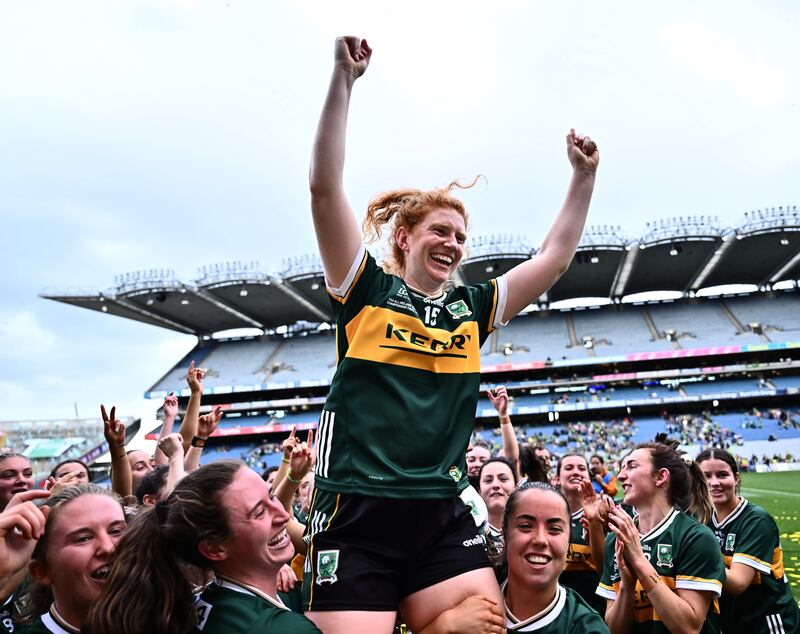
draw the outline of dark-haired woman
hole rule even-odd
[[[688,465],[674,443],[650,442],[637,445],[623,460],[618,479],[624,493],[624,502],[633,506],[638,514],[635,521],[619,505],[609,509],[609,527],[612,533],[606,542],[603,574],[597,592],[607,600],[606,620],[612,632],[654,633],[671,632],[695,632],[714,633],[720,631],[715,599],[721,594],[724,577],[724,567],[716,540],[704,522],[710,517],[712,507],[704,477],[697,464]]]
[[[85,625],[89,609],[98,598],[106,582],[111,557],[126,528],[125,514],[120,499],[103,488],[90,484],[83,483],[68,487],[49,497],[45,503],[48,512],[43,534],[35,545],[29,566],[30,573],[34,583],[27,587],[19,602],[22,607],[23,621],[31,623],[21,631],[28,633],[77,633]]]
[[[478,479],[481,497],[486,504],[488,516],[488,524],[485,534],[490,555],[501,552],[503,543],[502,522],[508,498],[516,488],[517,480],[513,464],[504,457],[491,458],[481,466]]]
[[[373,52],[364,40],[347,36],[336,41],[334,68],[316,136],[310,172],[312,214],[326,280],[337,322],[338,365],[321,418],[315,495],[310,522],[311,597],[308,615],[328,634],[360,630],[378,634],[391,631],[399,604],[412,630],[421,632],[436,616],[471,595],[490,593],[499,602],[499,593],[482,547],[462,547],[462,543],[480,543],[469,510],[458,498],[465,467],[464,459],[479,394],[480,347],[492,332],[529,305],[567,270],[580,238],[590,202],[599,156],[594,142],[571,131],[565,140],[573,174],[564,205],[536,256],[488,283],[469,286],[450,286],[466,250],[467,216],[464,204],[451,193],[457,185],[431,191],[404,189],[379,195],[369,204],[363,227],[368,239],[389,238],[385,271],[368,252],[344,189],[343,174],[347,117],[353,84],[367,69]],[[337,582],[331,584],[324,553],[337,553]]]
[[[111,632],[122,634],[185,634],[199,629],[205,634],[268,633],[304,634],[319,632],[304,616],[290,611],[277,596],[277,573],[294,553],[286,528],[291,518],[259,475],[241,463],[221,460],[204,466],[184,477],[166,499],[139,514],[118,548],[105,591],[90,614],[89,631],[97,634]],[[193,585],[185,574],[188,570],[213,571],[215,579],[195,601]]]
[[[557,461],[556,474],[559,489],[567,500],[571,517],[570,542],[565,569],[560,578],[561,584],[574,590],[591,606],[602,615],[605,610],[605,601],[596,594],[603,558],[603,551],[605,536],[602,519],[598,510],[603,504],[603,498],[598,499],[591,487],[589,465],[584,456],[580,454],[564,454]]]
[[[539,482],[524,483],[509,497],[503,523],[505,543],[500,574],[506,578],[501,587],[505,601],[507,632],[536,632],[540,634],[569,634],[608,633],[608,629],[601,616],[574,591],[558,583],[565,566],[570,543],[570,514],[567,502],[561,493],[548,484]]]
[[[699,454],[696,459],[706,478],[714,506],[714,512],[709,523],[718,540],[726,567],[726,576],[720,603],[723,633],[780,634],[800,631],[800,611],[790,589],[785,572],[777,524],[768,512],[737,494],[740,478],[736,459],[729,452],[719,449],[708,449]]]

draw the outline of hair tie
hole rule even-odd
[[[159,524],[159,525],[163,525],[166,520],[169,511],[169,507],[167,503],[163,500],[155,503],[155,511]]]
[[[687,466],[691,466],[693,462],[693,461],[692,457],[687,453],[685,453],[681,456],[683,461]]]

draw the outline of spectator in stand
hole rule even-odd
[[[605,494],[611,498],[615,498],[618,492],[617,480],[613,473],[606,468],[604,458],[598,454],[591,455],[591,469],[592,485],[596,494],[600,495]]]
[[[23,622],[31,624],[24,632],[78,632],[85,624],[88,611],[98,597],[106,579],[112,554],[127,527],[121,501],[105,489],[91,484],[80,484],[68,487],[50,497],[46,502],[48,513],[43,535],[35,544],[29,543],[22,546],[33,550],[29,567],[34,583],[26,588],[18,604],[23,607]]]
[[[15,494],[27,491],[33,488],[33,471],[29,459],[19,453],[2,449],[0,453],[0,511],[4,510]]]
[[[340,359],[322,415],[319,452],[314,509],[329,515],[338,507],[338,514],[322,528],[309,533],[314,551],[336,552],[342,566],[351,566],[349,575],[342,571],[337,584],[325,583],[329,568],[312,557],[310,581],[315,584],[309,616],[328,634],[354,631],[391,632],[399,603],[412,631],[420,632],[439,615],[470,595],[489,594],[496,604],[501,598],[482,548],[461,548],[456,558],[420,560],[409,542],[392,533],[399,517],[422,519],[403,530],[428,544],[428,552],[450,552],[457,544],[476,539],[475,526],[466,507],[456,498],[463,487],[463,458],[472,428],[478,395],[480,346],[492,332],[529,305],[567,270],[580,238],[590,202],[599,156],[595,143],[571,130],[565,141],[573,175],[564,204],[536,256],[486,284],[448,288],[465,252],[467,216],[463,203],[450,194],[457,184],[430,192],[408,189],[384,193],[371,200],[364,225],[368,238],[379,239],[384,229],[390,229],[391,257],[384,272],[367,251],[344,190],[343,177],[347,115],[353,83],[367,70],[372,51],[365,41],[350,37],[337,39],[334,68],[316,136],[310,172],[312,214],[329,292],[335,307]],[[377,346],[376,333],[388,333],[392,346]],[[389,547],[397,552],[390,570],[386,565]],[[365,533],[375,537],[369,548],[362,541]],[[382,565],[374,559],[379,551]]]
[[[800,611],[793,597],[785,574],[779,529],[772,516],[763,509],[738,495],[740,478],[735,458],[727,450],[711,449],[700,453],[696,459],[706,478],[714,506],[714,512],[708,524],[716,535],[726,566],[726,573],[720,602],[722,629],[725,633],[769,634],[800,631]]]
[[[527,482],[548,482],[549,480],[547,468],[537,456],[533,445],[526,443],[520,447],[520,469],[522,476],[519,481],[520,483]]]
[[[552,455],[547,447],[542,444],[538,444],[534,449],[534,453],[544,469],[547,475],[547,481],[551,484],[554,478],[553,461]]]

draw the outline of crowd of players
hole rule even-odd
[[[569,266],[579,242],[593,192],[599,154],[595,141],[570,129],[565,148],[572,172],[564,202],[536,255],[486,284],[454,286],[450,283],[464,254],[468,217],[463,203],[451,194],[460,184],[429,191],[402,189],[379,194],[369,204],[361,234],[344,191],[343,178],[347,118],[353,86],[369,65],[373,49],[355,36],[336,41],[334,66],[312,153],[310,181],[312,215],[337,327],[337,366],[316,433],[287,439],[280,467],[265,478],[241,462],[220,460],[199,466],[203,447],[223,416],[219,408],[200,416],[203,371],[190,364],[187,379],[191,393],[179,431],[173,431],[178,401],[169,397],[155,455],[126,450],[124,425],[101,405],[112,464],[110,491],[88,482],[86,465],[73,462],[57,466],[44,491],[33,490],[30,463],[17,453],[0,454],[0,572],[4,610],[0,622],[10,632],[171,633],[387,633],[397,628],[418,634],[492,632],[586,633],[673,632],[796,632],[799,613],[785,580],[776,524],[767,513],[738,496],[738,464],[725,450],[711,449],[691,460],[666,436],[634,446],[622,456],[617,477],[604,468],[602,457],[569,452],[558,456],[554,470],[545,448],[516,443],[503,388],[489,393],[501,419],[502,457],[475,445],[465,454],[478,399],[481,344],[549,289]],[[363,243],[390,233],[386,265],[379,266]]]

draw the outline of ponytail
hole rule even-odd
[[[705,476],[698,462],[692,460],[689,464],[689,471],[691,483],[690,490],[690,497],[691,501],[688,510],[699,522],[706,524],[710,522],[714,511],[713,503]]]

